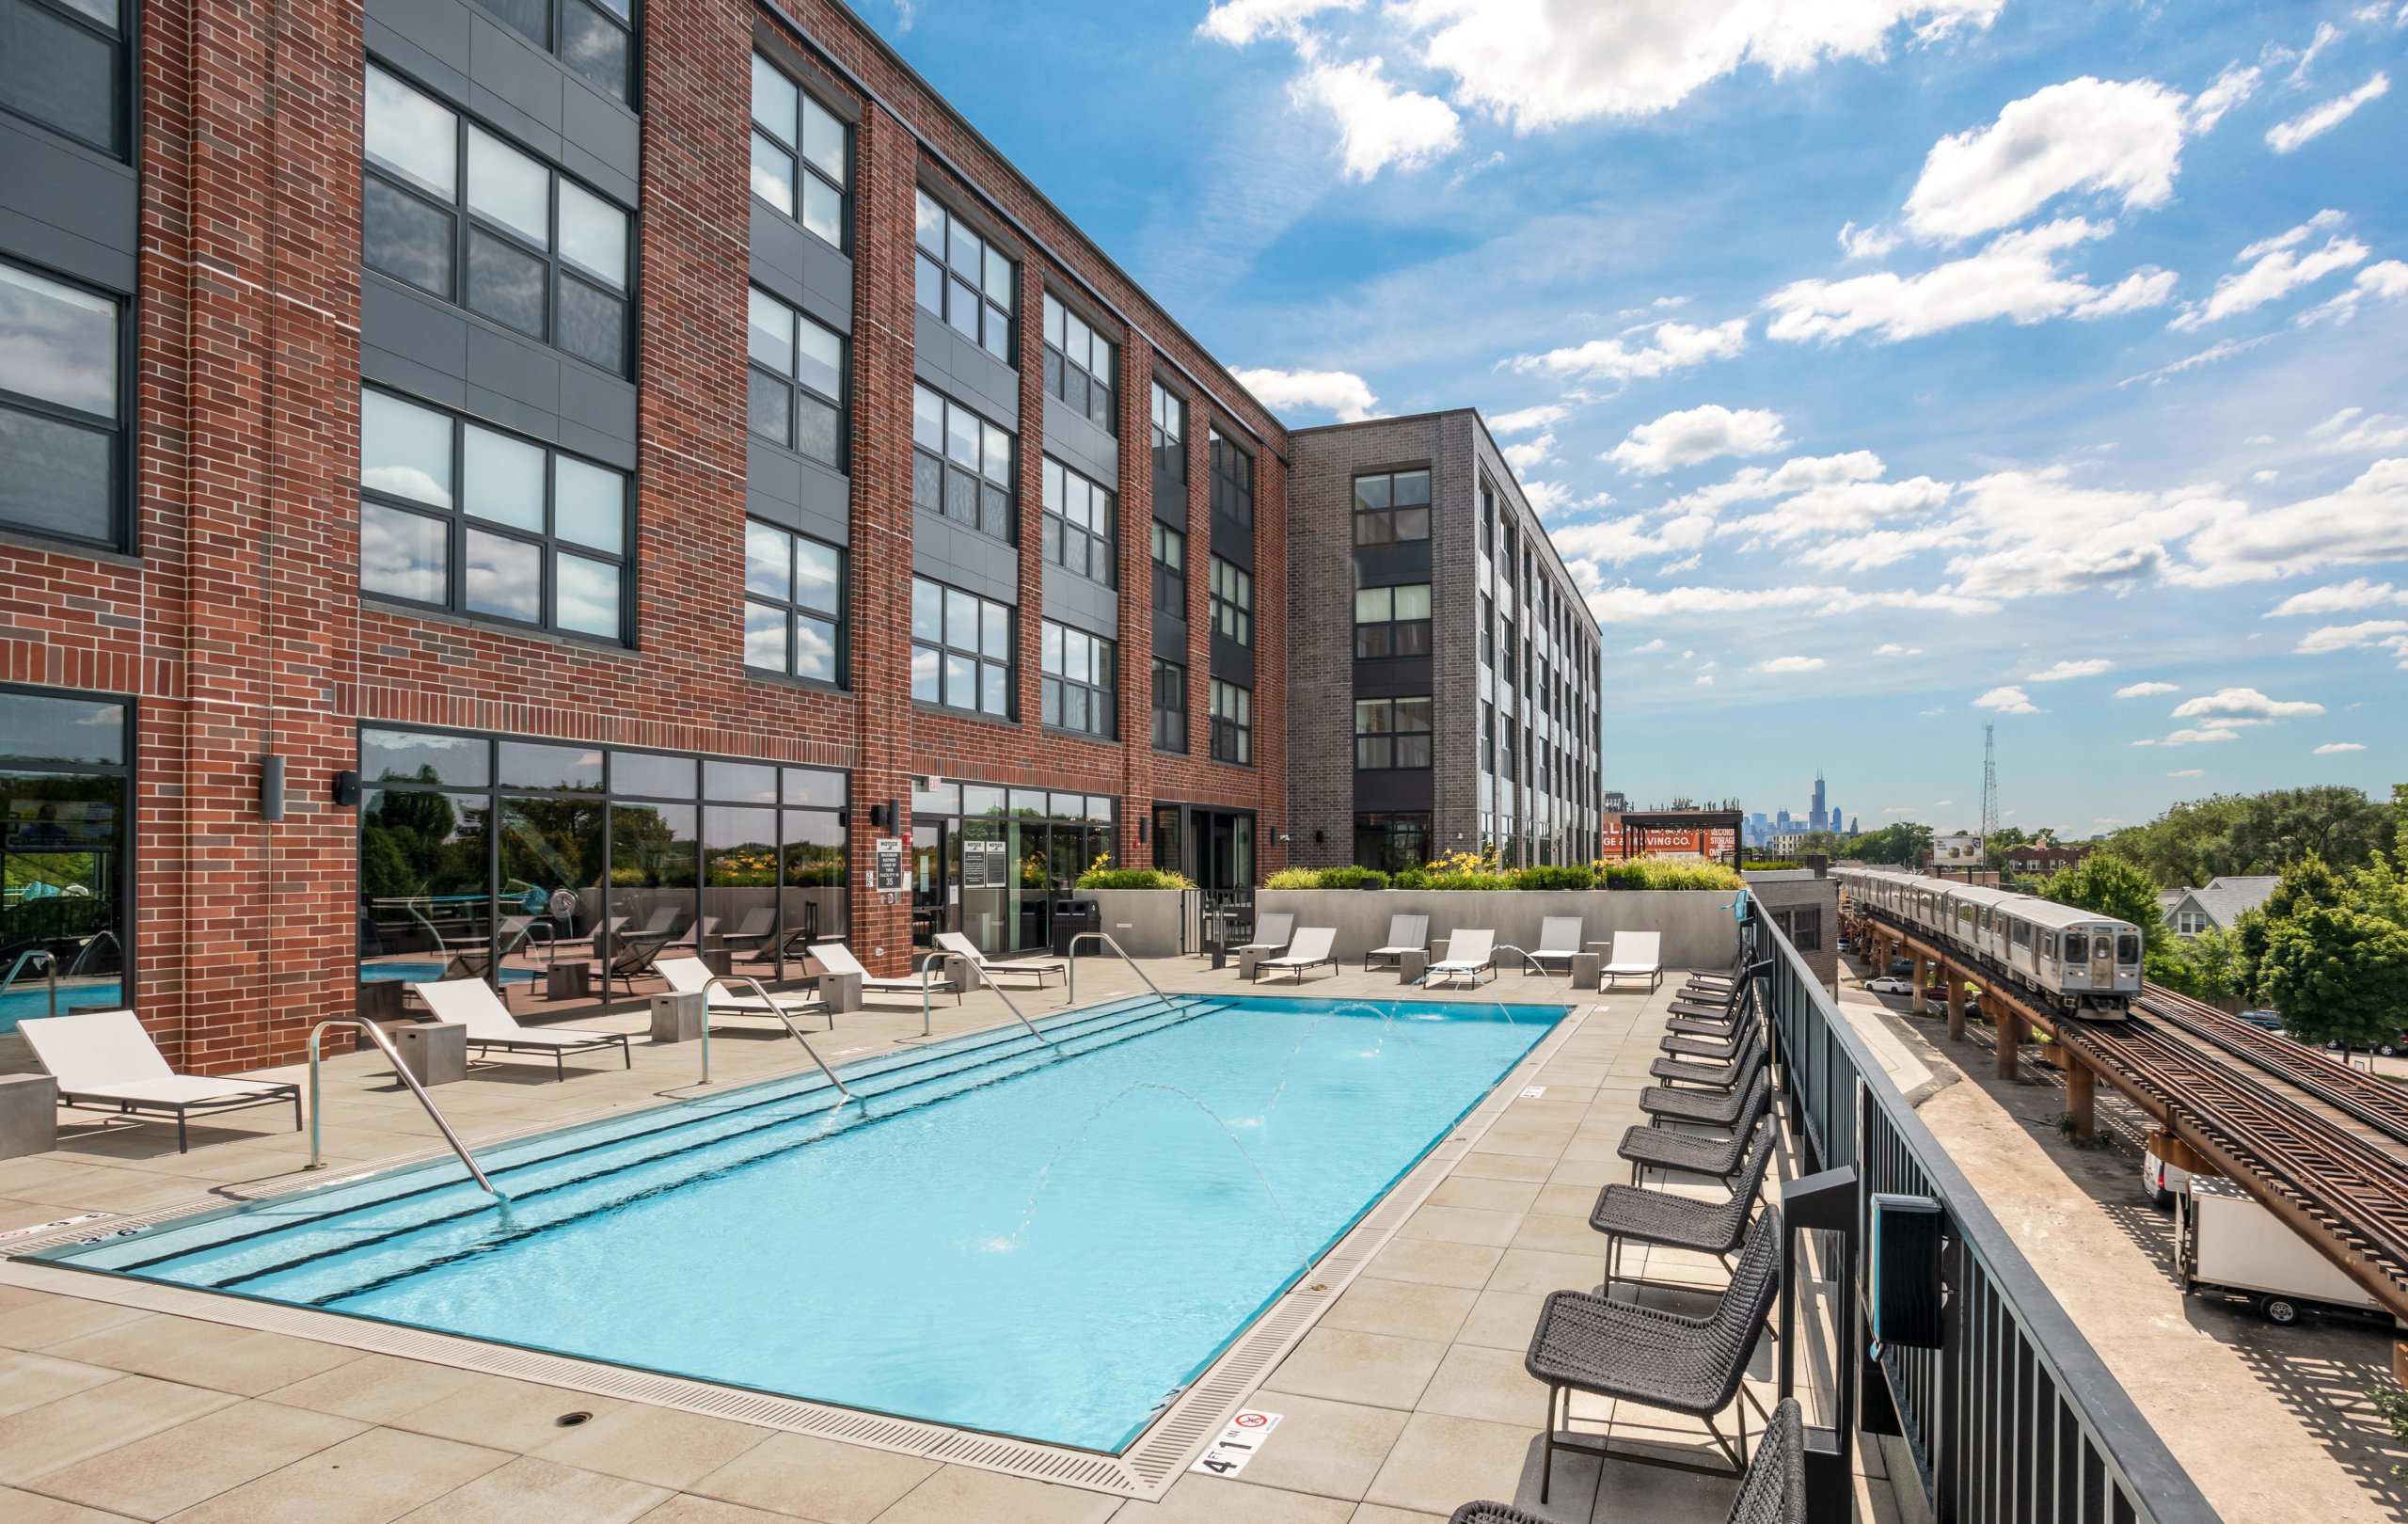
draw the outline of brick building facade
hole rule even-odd
[[[26,0],[63,20],[59,77],[116,81],[105,111],[67,91],[0,96],[0,325],[43,363],[0,380],[0,768],[13,778],[8,945],[57,948],[92,1003],[131,1003],[180,1068],[221,1072],[294,1057],[312,1020],[354,1009],[365,973],[530,947],[518,913],[564,943],[651,915],[700,943],[768,909],[768,946],[783,945],[809,904],[879,972],[899,972],[931,923],[966,925],[964,841],[1007,844],[980,935],[1001,946],[1042,934],[1022,899],[1095,854],[1249,878],[1278,865],[1287,802],[1287,435],[1277,421],[856,17],[818,0],[561,0],[487,8],[472,0],[127,0],[113,26],[84,7]],[[1215,640],[1211,578],[1190,567],[1180,620],[1156,616],[1155,520],[1244,570],[1253,595],[1247,641]],[[1046,504],[1066,467],[1101,506],[1104,552],[1068,570]],[[1155,745],[1156,659],[1179,655],[1185,749]],[[1213,698],[1243,688],[1251,700],[1244,764],[1213,757]],[[1184,461],[1156,459],[1157,389],[1183,414]],[[974,420],[965,471],[958,427],[927,452],[929,399]],[[873,888],[879,839],[905,844],[906,888]],[[288,780],[280,820],[262,806],[267,757]],[[974,609],[986,647],[927,619]],[[337,802],[339,779],[366,770],[364,803]]]

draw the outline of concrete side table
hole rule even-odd
[[[698,955],[701,961],[715,975],[729,976],[733,971],[733,952],[723,945],[702,949]]]
[[[1602,961],[1601,954],[1588,952],[1572,954],[1571,964],[1572,988],[1580,991],[1595,991],[1600,988]]]
[[[423,1087],[431,1087],[466,1079],[467,1025],[460,1023],[413,1023],[396,1027],[390,1034],[404,1068]]]
[[[594,992],[593,982],[594,965],[583,960],[569,964],[550,966],[546,970],[546,997],[550,1000],[580,1000],[592,998]]]
[[[1264,952],[1253,948],[1240,951],[1238,969],[1240,979],[1250,982],[1256,979],[1259,968],[1265,956]]]
[[[1425,949],[1408,949],[1398,956],[1399,983],[1405,985],[1419,984],[1426,976],[1428,972],[1429,955]]]
[[[55,1078],[45,1073],[0,1074],[0,1160],[53,1151],[57,1144],[56,1113],[58,1088]]]
[[[697,1040],[702,1036],[706,1014],[705,993],[670,992],[649,995],[650,1039],[654,1043],[673,1043]]]
[[[858,1011],[863,1008],[862,976],[854,974],[830,974],[818,976],[817,988],[832,1015]]]
[[[961,955],[947,955],[939,968],[940,976],[951,982],[965,994],[983,987],[987,981],[974,961]]]

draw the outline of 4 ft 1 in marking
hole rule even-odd
[[[1257,1410],[1244,1410],[1235,1415],[1189,1469],[1223,1477],[1232,1477],[1240,1473],[1281,1420],[1282,1415]]]

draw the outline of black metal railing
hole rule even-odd
[[[1766,916],[1755,915],[1745,928],[1753,963],[1769,965],[1769,1010],[1790,1119],[1813,1170],[1853,1166],[1861,1181],[1860,1212],[1874,1194],[1918,1196],[1939,1200],[1944,1213],[1946,1312],[1941,1348],[1887,1349],[1865,1361],[1867,1431],[1903,1433],[1938,1524],[2215,1524],[2219,1516],[1845,1018],[1807,965]]]

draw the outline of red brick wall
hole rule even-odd
[[[0,539],[0,678],[137,696],[136,1008],[178,1067],[222,1072],[295,1058],[311,1022],[353,1008],[357,815],[328,802],[330,775],[354,765],[361,719],[723,754],[848,769],[854,773],[853,942],[873,968],[899,972],[909,945],[908,906],[874,903],[867,804],[910,799],[912,774],[1114,793],[1124,800],[1120,860],[1149,862],[1135,834],[1154,797],[1256,809],[1265,828],[1284,824],[1284,433],[839,10],[805,0],[791,12],[832,59],[886,103],[860,102],[853,354],[851,694],[832,695],[746,677],[741,668],[749,62],[755,8],[740,0],[648,0],[642,172],[637,648],[622,652],[363,604],[356,595],[360,36],[357,6],[330,0],[146,0],[141,54],[143,218],[135,458],[138,559],[91,557]],[[1044,734],[1038,725],[1043,254],[1023,250],[1020,723],[1008,727],[914,710],[909,697],[913,184],[943,179],[897,112],[1148,331],[1121,335],[1121,745]],[[1244,412],[1238,437],[1259,437],[1255,769],[1208,762],[1209,399],[1172,376],[1190,405],[1191,754],[1166,757],[1150,748],[1149,339]],[[259,757],[272,751],[289,759],[288,819],[271,827],[258,817]],[[1280,860],[1266,829],[1257,857],[1265,872]]]

